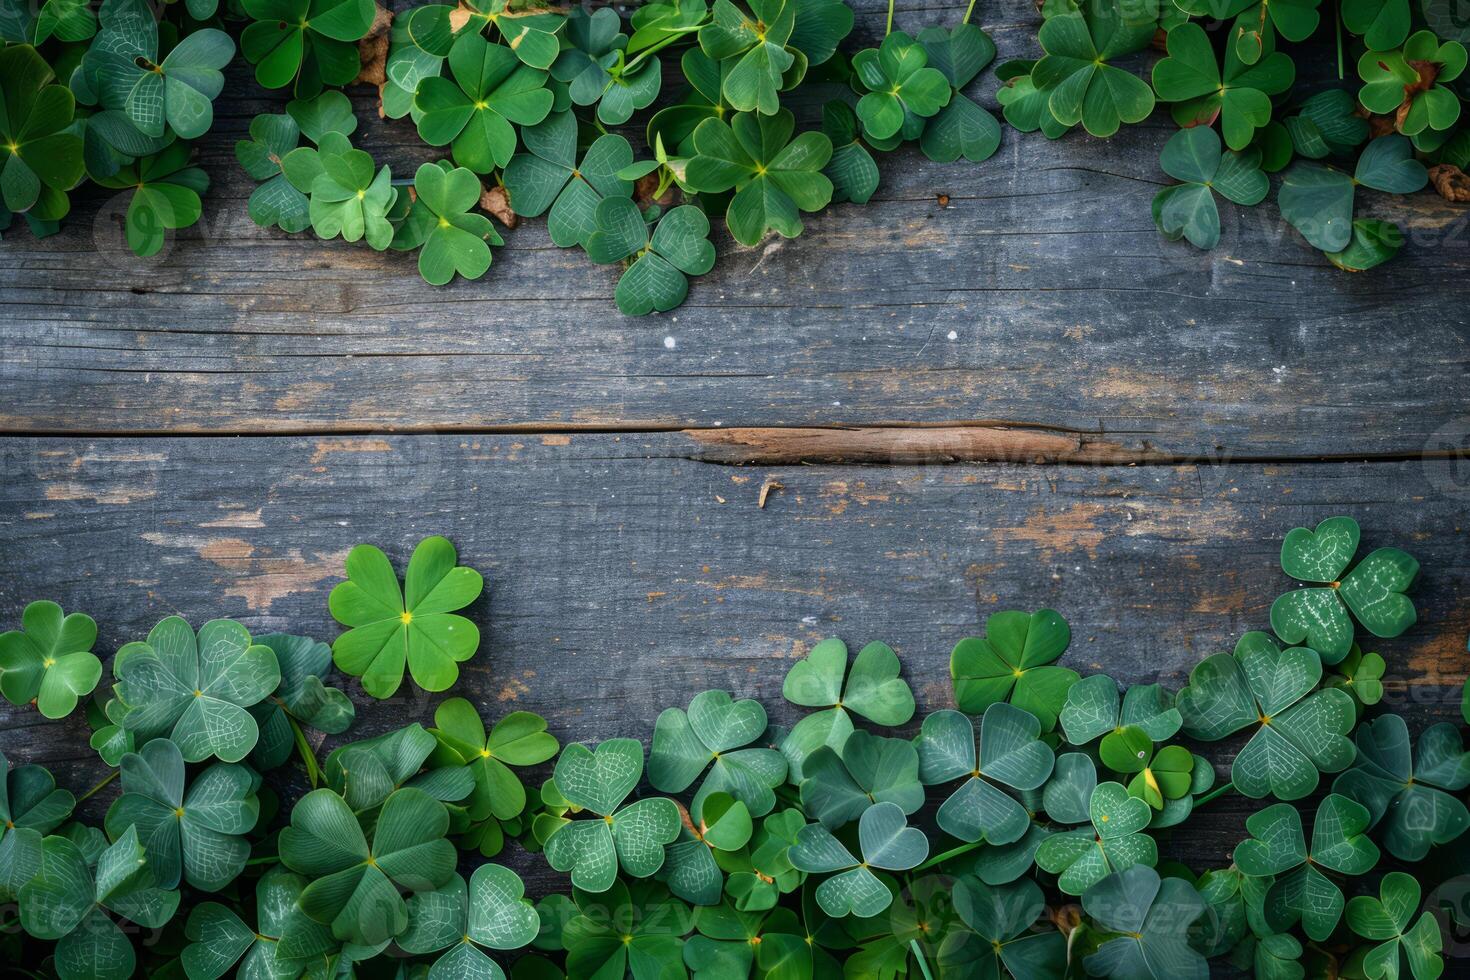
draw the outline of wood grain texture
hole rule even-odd
[[[486,595],[468,610],[482,630],[483,646],[454,689],[494,717],[516,708],[541,712],[562,740],[650,735],[658,712],[712,686],[761,699],[777,722],[800,717],[779,695],[785,669],[821,638],[838,634],[854,646],[879,638],[895,646],[923,712],[952,705],[947,658],[952,645],[1001,608],[1054,606],[1074,625],[1074,643],[1062,663],[1124,680],[1182,686],[1193,663],[1266,623],[1269,603],[1290,585],[1277,564],[1280,537],[1291,527],[1347,512],[1364,524],[1364,546],[1402,545],[1424,563],[1416,598],[1421,622],[1409,635],[1377,645],[1390,664],[1390,703],[1415,729],[1457,716],[1470,624],[1470,557],[1463,525],[1470,488],[1448,469],[1416,462],[1299,465],[1167,466],[936,465],[735,467],[696,460],[699,443],[683,434],[569,436],[70,439],[1,440],[0,527],[8,552],[0,577],[0,623],[14,623],[27,600],[48,596],[98,619],[103,659],[165,615],[237,617],[255,631],[291,630],[330,640],[338,633],[325,604],[352,544],[374,541],[401,564],[420,537],[442,532],[487,579]],[[65,785],[81,791],[104,771],[78,721],[47,723],[30,710],[0,709],[0,747],[11,759],[52,765]],[[1191,821],[1188,841],[1168,841],[1164,850],[1199,867],[1224,861],[1252,804],[1227,796]],[[407,690],[390,702],[369,702],[350,686],[362,706],[354,738],[429,718],[442,696]],[[543,889],[552,882],[538,859],[524,865]],[[1223,774],[1232,747],[1209,750]],[[89,803],[99,816],[114,790]]]
[[[1102,142],[1076,132],[1056,142],[1007,130],[999,154],[983,164],[934,165],[906,150],[882,161],[883,185],[870,206],[840,205],[808,219],[805,235],[744,250],[719,232],[717,269],[694,283],[687,305],[664,317],[623,319],[611,301],[617,272],[552,246],[539,219],[510,234],[486,279],[435,290],[419,280],[413,257],[257,229],[244,212],[251,185],[232,158],[252,115],[284,106],[237,68],[199,157],[214,178],[202,227],[182,232],[160,258],[141,262],[122,250],[116,204],[98,191],[80,195],[68,231],[39,243],[20,230],[0,245],[0,429],[16,432],[337,432],[633,429],[998,421],[1087,434],[1137,456],[1256,457],[1415,454],[1463,419],[1469,388],[1467,212],[1428,193],[1401,198],[1364,194],[1367,211],[1406,223],[1411,240],[1398,262],[1356,277],[1336,271],[1279,221],[1272,201],[1252,210],[1225,206],[1222,246],[1208,253],[1162,239],[1152,227],[1148,202],[1164,181],[1156,155],[1173,128],[1163,117]],[[432,155],[407,123],[377,121],[370,92],[356,89],[361,143],[401,176]],[[1037,55],[1032,0],[1004,0],[978,8],[1004,59]],[[964,5],[943,1],[899,6],[898,23],[910,29],[957,20]],[[859,37],[882,33],[883,3],[860,0]],[[984,73],[972,92],[994,110],[994,75]]]

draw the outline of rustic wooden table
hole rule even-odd
[[[103,197],[84,196],[66,233],[37,243],[19,231],[1,245],[0,479],[0,623],[13,624],[26,600],[47,596],[95,615],[106,654],[165,615],[238,617],[253,630],[336,635],[325,601],[351,544],[371,540],[402,560],[422,535],[446,533],[489,584],[473,611],[485,638],[459,689],[494,715],[519,707],[544,713],[563,740],[650,734],[657,712],[711,686],[762,698],[778,720],[793,717],[778,695],[786,666],[825,635],[894,645],[926,711],[952,704],[947,653],[995,610],[1053,605],[1074,624],[1069,665],[1177,688],[1197,659],[1266,624],[1269,602],[1289,584],[1276,562],[1287,529],[1341,513],[1358,517],[1369,545],[1402,545],[1423,561],[1418,628],[1378,647],[1390,663],[1391,698],[1415,727],[1456,715],[1469,626],[1470,256],[1466,211],[1426,194],[1368,205],[1405,223],[1412,241],[1398,261],[1363,276],[1339,273],[1277,221],[1274,205],[1228,213],[1222,246],[1207,253],[1161,239],[1148,216],[1166,122],[1132,128],[1111,142],[1008,133],[989,163],[936,166],[907,151],[886,160],[876,201],[810,217],[803,237],[742,250],[721,236],[719,263],[674,314],[634,320],[614,312],[615,272],[553,247],[539,221],[513,232],[486,279],[435,290],[419,280],[412,258],[256,229],[244,212],[250,185],[231,154],[252,113],[280,106],[260,94],[225,99],[201,155],[214,179],[203,222],[147,263],[122,252],[115,211]],[[45,763],[78,790],[102,773],[84,725],[0,709],[0,748],[14,760]],[[1250,803],[1225,797],[1164,849],[1199,866],[1225,860]],[[428,154],[407,124],[380,124],[361,96],[362,142],[399,171]],[[1004,58],[1035,55],[1031,3],[1013,0],[982,10]],[[356,736],[429,719],[438,696],[410,695],[360,713]],[[898,11],[905,27],[955,20],[962,5],[935,3]],[[881,31],[880,7],[861,0],[860,31]],[[976,90],[993,110],[995,81],[987,74]]]

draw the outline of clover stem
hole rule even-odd
[[[677,41],[681,40],[688,34],[697,32],[705,24],[701,24],[694,27],[688,28],[664,38],[644,49],[624,64],[621,73],[626,74],[635,68],[651,55]]]
[[[982,846],[983,841],[975,841],[957,847],[933,857],[916,867],[912,872],[916,873],[927,870],[955,857],[965,854]]]
[[[1207,793],[1198,799],[1194,804],[1194,808],[1196,809],[1235,789],[1233,782],[1226,782],[1226,783]]]
[[[313,789],[317,787],[320,777],[320,772],[316,758],[308,743],[302,730],[294,718],[287,712],[286,717],[292,730],[299,751],[306,769],[310,783]]]
[[[1342,80],[1344,76],[1343,47],[1343,30],[1341,12],[1341,0],[1334,4],[1335,18],[1335,33],[1338,79]]]
[[[894,0],[888,0],[886,27],[885,30],[885,37],[892,33],[894,17]]]
[[[976,0],[970,0],[961,22],[963,24],[968,24],[973,13],[975,6]]]
[[[115,780],[120,775],[120,769],[114,769],[111,773],[75,800],[79,804],[91,797]]]
[[[910,945],[911,951],[916,959],[922,974],[925,980],[933,980],[933,978],[924,955],[916,939],[910,939]]]

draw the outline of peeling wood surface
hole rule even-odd
[[[257,229],[245,213],[251,185],[232,157],[252,115],[284,106],[238,71],[199,155],[214,179],[202,227],[183,232],[159,259],[139,261],[122,251],[116,203],[100,193],[81,194],[68,232],[38,243],[19,230],[0,244],[0,431],[84,433],[480,431],[513,427],[551,431],[1000,422],[1079,434],[1138,457],[1232,458],[1407,455],[1463,437],[1470,376],[1468,212],[1427,192],[1402,199],[1364,193],[1367,211],[1406,223],[1411,241],[1401,259],[1369,274],[1344,275],[1303,244],[1269,202],[1255,209],[1223,208],[1223,244],[1208,254],[1161,238],[1151,225],[1149,201],[1164,180],[1156,154],[1173,127],[1162,119],[1101,142],[1076,132],[1056,142],[1007,130],[1000,152],[984,164],[933,165],[910,151],[885,158],[876,201],[808,217],[804,236],[743,250],[721,234],[717,270],[694,283],[687,306],[660,318],[622,319],[611,302],[617,271],[551,246],[542,220],[522,222],[484,280],[436,290],[419,281],[413,257]],[[407,122],[380,123],[366,89],[357,89],[361,143],[402,176],[430,155]],[[1032,0],[1001,0],[978,8],[1004,59],[1037,55]],[[964,5],[942,0],[898,10],[898,24],[910,29],[957,20]],[[884,3],[859,0],[858,35],[881,34]],[[996,81],[987,71],[972,92],[994,111]]]
[[[26,600],[46,595],[98,619],[104,658],[165,615],[238,617],[255,632],[288,629],[330,640],[337,634],[325,601],[352,544],[371,540],[401,563],[421,536],[443,532],[487,579],[487,594],[469,609],[484,639],[456,689],[493,717],[518,708],[542,712],[564,741],[624,734],[649,739],[658,712],[712,686],[761,699],[778,722],[799,716],[779,695],[785,669],[821,638],[838,634],[854,645],[881,638],[895,646],[924,712],[953,704],[947,668],[950,647],[998,609],[1052,605],[1073,623],[1075,641],[1062,663],[1177,689],[1200,657],[1230,646],[1244,630],[1266,627],[1269,602],[1290,585],[1276,563],[1280,537],[1291,527],[1350,512],[1365,526],[1364,546],[1399,545],[1416,554],[1426,569],[1416,593],[1421,623],[1408,636],[1377,645],[1390,664],[1390,700],[1415,729],[1457,716],[1470,624],[1470,557],[1464,524],[1470,487],[1452,461],[1213,466],[895,465],[726,466],[691,458],[708,447],[685,433],[642,435],[95,439],[0,440],[0,527],[8,552],[0,577],[0,622],[13,623]],[[50,764],[64,784],[81,790],[103,773],[81,724],[51,723],[7,707],[0,711],[1,748],[13,759]],[[1166,842],[1165,851],[1198,866],[1224,860],[1251,805],[1227,796],[1190,822],[1190,839]],[[363,706],[353,737],[429,719],[442,697],[406,687],[402,697]],[[528,865],[542,889],[551,883],[539,860]],[[1230,746],[1210,750],[1223,774]]]

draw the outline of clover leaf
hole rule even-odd
[[[981,975],[1000,977],[1008,974],[1018,980],[1039,980],[1064,973],[1067,959],[1066,940],[1059,931],[1035,932],[1032,928],[1045,912],[1045,900],[1039,885],[1028,879],[1001,885],[991,885],[967,875],[960,877],[953,890],[953,899],[958,915],[987,945],[981,952]]]
[[[1003,83],[996,93],[997,101],[1001,104],[1006,121],[1020,132],[1040,131],[1049,139],[1058,139],[1073,127],[1059,121],[1052,113],[1049,107],[1050,96],[1056,87],[1055,83],[1045,88],[1039,87],[1031,74],[1035,62],[1009,62],[996,71]]]
[[[426,691],[444,691],[453,685],[459,674],[458,664],[473,656],[479,644],[479,631],[471,620],[452,613],[472,603],[483,590],[483,579],[477,571],[457,564],[457,554],[451,542],[435,535],[420,542],[410,559],[402,586],[385,553],[371,545],[357,545],[346,559],[347,580],[334,587],[328,599],[333,618],[349,629],[332,644],[335,663],[345,673],[362,678],[365,691],[379,699],[393,696],[402,682],[405,662],[416,684]],[[455,189],[462,179],[478,185],[469,171],[458,170],[448,175],[431,163],[420,167],[416,181],[420,200],[443,217],[463,195]],[[472,238],[472,234],[454,226],[450,228]],[[424,255],[430,254],[431,244],[425,244]]]
[[[447,160],[434,164],[423,164],[417,170],[414,181],[415,200],[393,243],[394,248],[420,248],[418,268],[423,279],[433,285],[446,285],[458,274],[473,281],[487,273],[492,260],[490,245],[503,245],[503,241],[486,215],[470,212],[480,201],[483,186],[469,169],[452,167]]]
[[[455,763],[469,766],[474,776],[474,790],[465,805],[471,820],[480,821],[492,816],[500,820],[508,820],[520,814],[526,807],[526,789],[511,768],[537,765],[554,757],[560,747],[556,738],[548,733],[545,718],[523,711],[512,712],[494,724],[488,734],[478,713],[470,702],[462,698],[450,698],[435,710],[435,727],[431,730],[442,748]]]
[[[691,808],[677,841],[666,848],[666,861],[659,872],[660,879],[666,881],[673,894],[696,905],[714,905],[720,901],[725,885],[723,864],[738,863],[739,857],[734,855],[747,845],[753,835],[753,821],[746,805],[724,792],[715,792],[698,801]]]
[[[1075,671],[1053,665],[1070,644],[1070,628],[1058,613],[1047,608],[1031,614],[1015,611],[996,613],[986,620],[986,636],[962,639],[952,651],[950,665],[958,708],[970,714],[980,714],[993,703],[1008,701],[1038,717],[1045,732],[1054,729],[1070,688],[1080,677]]]
[[[1352,224],[1352,238],[1348,246],[1341,251],[1325,253],[1325,257],[1336,267],[1349,272],[1361,272],[1373,268],[1394,257],[1405,243],[1403,234],[1396,224],[1376,219],[1355,219]]]
[[[576,743],[565,746],[553,772],[556,787],[569,803],[592,813],[597,819],[572,820],[557,828],[544,845],[547,861],[555,870],[571,872],[572,884],[586,892],[604,892],[613,886],[619,866],[633,877],[649,877],[658,871],[665,861],[665,846],[676,840],[682,825],[677,805],[665,798],[647,798],[622,806],[643,774],[643,751],[640,743],[632,739],[621,738],[605,740],[593,750]]]
[[[162,249],[167,231],[190,227],[198,221],[202,213],[202,196],[209,186],[209,177],[203,169],[189,165],[192,148],[188,143],[175,142],[159,152],[146,156],[120,168],[115,174],[105,177],[94,175],[94,180],[103,187],[129,191],[131,195],[125,215],[125,238],[131,250],[140,257],[149,257]]]
[[[876,802],[890,801],[898,803],[905,813],[914,813],[924,802],[924,791],[919,779],[919,756],[914,744],[906,740],[875,735],[864,731],[855,731],[848,736],[839,751],[825,745],[808,754],[803,763],[803,777],[800,783],[800,798],[806,814],[833,829],[855,820]]]
[[[850,201],[861,204],[867,202],[876,191],[879,183],[879,171],[870,151],[859,139],[860,127],[856,113],[846,102],[830,101],[823,106],[822,130],[833,145],[833,152],[823,172],[833,184],[832,203]]]
[[[1206,960],[1190,945],[1190,928],[1207,911],[1203,900],[1190,882],[1175,877],[1163,878],[1151,867],[1138,865],[1111,873],[1082,895],[1083,911],[1112,935],[1083,960],[1089,974],[1127,980],[1205,980],[1211,974]]]
[[[569,93],[573,103],[584,106],[597,104],[614,80],[608,69],[619,64],[619,55],[628,45],[629,38],[621,32],[621,20],[616,10],[603,8],[590,12],[582,8],[574,8],[567,16],[566,35],[569,46],[561,49],[550,68],[553,77],[569,84]]]
[[[306,194],[294,187],[286,177],[282,168],[282,159],[297,147],[301,129],[289,114],[260,114],[252,118],[249,131],[251,139],[236,141],[236,158],[249,175],[261,184],[251,193],[247,211],[254,222],[262,227],[276,226],[287,232],[300,232],[310,225],[309,202]]]
[[[709,770],[695,797],[696,802],[715,792],[725,792],[744,803],[753,817],[762,817],[770,813],[777,802],[774,790],[786,780],[787,762],[779,751],[763,747],[749,747],[763,737],[767,726],[767,714],[759,702],[747,699],[734,701],[727,692],[710,690],[694,696],[687,711],[675,707],[662,711],[656,722],[648,760],[648,780],[660,792],[681,793]]]
[[[1324,686],[1338,688],[1350,694],[1361,711],[1361,707],[1380,703],[1384,693],[1383,676],[1387,666],[1379,654],[1372,652],[1364,653],[1355,642],[1347,657],[1334,667],[1333,671],[1324,681]]]
[[[1405,136],[1391,135],[1371,140],[1362,152],[1353,175],[1320,164],[1296,163],[1286,174],[1277,200],[1283,217],[1301,233],[1309,243],[1325,252],[1338,252],[1348,247],[1353,237],[1352,218],[1356,188],[1361,185],[1387,193],[1408,194],[1423,188],[1428,180],[1424,166],[1412,157],[1412,146]],[[1379,549],[1391,553],[1380,557],[1364,585],[1371,585],[1374,591],[1387,585],[1377,580],[1381,574],[1393,579],[1407,574],[1409,569],[1395,549]],[[1389,602],[1375,619],[1382,628],[1407,628],[1414,620],[1403,621],[1404,612],[1397,604]],[[1332,632],[1340,637],[1340,629]]]
[[[1233,867],[1207,871],[1201,874],[1194,884],[1212,914],[1206,921],[1198,948],[1208,957],[1214,957],[1231,950],[1249,934],[1268,935],[1273,931],[1265,924],[1262,912],[1266,893],[1273,879],[1252,877]]]
[[[839,751],[853,729],[849,710],[879,725],[896,726],[904,724],[914,715],[915,701],[909,685],[900,676],[901,666],[897,655],[885,644],[876,642],[864,645],[849,669],[847,647],[839,638],[829,638],[816,644],[805,658],[788,669],[781,693],[790,702],[807,707],[830,709],[809,714],[796,724],[780,746],[787,759],[792,782],[801,782],[804,759],[823,744]]]
[[[657,883],[616,881],[600,894],[574,888],[577,914],[565,923],[561,939],[567,951],[566,974],[581,977],[631,977],[641,980],[683,976],[683,937],[691,930],[692,916],[686,904],[670,896],[665,888]]]
[[[1408,0],[1344,0],[1341,13],[1343,23],[1351,33],[1361,36],[1369,49],[1377,51],[1386,51],[1398,47],[1407,37],[1412,22]]]
[[[1179,692],[1178,703],[1187,735],[1209,741],[1218,740],[1252,725],[1260,726],[1233,760],[1231,774],[1235,787],[1248,797],[1260,798],[1270,794],[1286,801],[1308,796],[1317,786],[1320,772],[1336,772],[1349,766],[1355,754],[1348,736],[1357,719],[1353,700],[1340,690],[1329,688],[1312,693],[1322,675],[1321,659],[1309,647],[1282,649],[1265,633],[1248,632],[1238,641],[1234,654],[1217,654],[1206,658],[1191,671],[1189,686]]]
[[[896,31],[886,35],[879,48],[862,50],[852,57],[852,65],[856,79],[867,89],[858,102],[856,111],[868,134],[875,139],[884,140],[898,133],[908,115],[924,118],[935,116],[950,100],[952,89],[946,76],[936,68],[928,67],[928,53],[925,47],[907,33]]]
[[[1152,201],[1155,223],[1166,237],[1173,241],[1183,236],[1198,248],[1209,249],[1219,243],[1220,219],[1213,191],[1236,203],[1248,206],[1264,200],[1270,184],[1260,165],[1261,155],[1258,149],[1221,152],[1219,137],[1207,125],[1178,131],[1166,144],[1160,156],[1161,169],[1184,183],[1162,189]]]
[[[871,869],[905,871],[917,867],[929,855],[928,841],[921,830],[908,826],[904,809],[894,802],[882,801],[867,807],[859,821],[858,836],[861,859],[857,858],[822,824],[812,824],[802,828],[789,852],[789,858],[794,867],[811,874],[833,874],[818,885],[815,892],[816,901],[827,914],[838,918],[853,915],[866,919],[881,912],[891,904],[893,895]]]
[[[1262,53],[1272,50],[1276,34],[1295,42],[1304,41],[1314,33],[1320,21],[1319,7],[1321,0],[1180,0],[1176,5],[1188,14],[1207,19],[1222,20],[1234,17],[1235,22],[1230,31],[1231,42],[1226,48],[1244,64],[1253,64],[1260,60]]]
[[[180,893],[156,887],[135,828],[130,828],[98,857],[94,872],[80,847],[67,837],[51,836],[43,839],[41,868],[19,892],[20,922],[26,933],[37,939],[55,940],[54,967],[60,980],[125,980],[133,975],[136,959],[131,941],[110,913],[149,929],[160,928],[171,919],[179,904]]]
[[[517,214],[534,217],[548,212],[547,229],[553,243],[563,248],[583,244],[596,229],[595,211],[602,198],[631,196],[633,184],[618,177],[618,171],[634,162],[632,148],[622,135],[602,134],[577,160],[577,121],[570,111],[551,113],[544,121],[522,130],[521,137],[527,152],[516,154],[505,167],[504,181]]]
[[[261,778],[246,766],[215,762],[186,783],[185,760],[177,745],[168,739],[156,739],[120,759],[122,794],[108,809],[105,826],[115,840],[130,826],[137,829],[158,887],[176,888],[182,878],[203,891],[219,891],[238,876],[250,855],[250,844],[243,836],[255,828],[260,808],[256,794]]]
[[[247,60],[256,66],[255,79],[267,89],[292,85],[294,95],[307,99],[320,93],[325,86],[347,85],[358,75],[361,65],[357,43],[371,29],[377,8],[373,0],[242,0],[243,11],[254,20],[241,32],[241,49]]]
[[[446,758],[435,758],[429,770],[421,771],[440,746],[435,734],[414,723],[382,735],[342,745],[332,751],[324,766],[328,786],[344,798],[356,813],[379,807],[395,790],[411,786],[444,804],[465,801],[475,789],[475,774],[452,753]]]
[[[804,72],[805,64],[797,64],[796,55],[786,46],[794,29],[798,4],[793,0],[749,0],[749,16],[729,0],[714,0],[711,21],[698,32],[699,46],[708,57],[718,62],[730,61],[733,65],[721,84],[725,99],[739,112],[757,112],[764,116],[776,115],[781,111],[777,95],[785,83],[785,73],[795,67]]]
[[[692,205],[682,205],[662,214],[650,235],[649,225],[635,203],[627,197],[607,197],[599,203],[594,215],[595,230],[584,242],[589,258],[602,265],[633,258],[617,284],[615,296],[619,310],[629,316],[672,310],[683,302],[688,292],[688,276],[706,274],[715,264],[715,247],[708,241],[709,223],[702,210]]]
[[[798,212],[820,210],[832,199],[832,182],[821,172],[832,155],[831,141],[821,132],[806,132],[792,138],[796,121],[790,110],[782,109],[772,115],[738,112],[729,123],[715,117],[700,122],[693,135],[695,154],[686,168],[686,181],[692,188],[712,194],[735,189],[727,209],[726,220],[732,236],[741,243],[753,247],[771,230],[790,239],[800,234],[803,227]]]
[[[1104,737],[1099,747],[1100,758],[1109,769],[1121,775],[1134,774],[1128,785],[1129,795],[1145,800],[1156,811],[1163,810],[1167,801],[1183,799],[1192,791],[1197,759],[1185,748],[1176,744],[1158,748],[1142,729],[1126,727]]]
[[[1379,896],[1357,895],[1346,904],[1346,916],[1349,927],[1363,938],[1380,943],[1369,952],[1363,962],[1364,972],[1371,977],[1397,977],[1407,975],[1419,980],[1433,980],[1442,974],[1444,964],[1441,954],[1443,940],[1438,920],[1426,909],[1410,927],[1410,923],[1420,906],[1421,886],[1412,875],[1395,871],[1385,875],[1379,885]]]
[[[29,45],[12,45],[0,50],[0,85],[5,97],[5,111],[0,114],[0,203],[11,212],[28,212],[35,208],[38,218],[59,219],[70,210],[66,192],[84,177],[83,140],[70,130],[75,109],[75,98],[65,86],[53,83],[54,73],[44,59]]]
[[[1373,635],[1386,638],[1399,636],[1416,621],[1412,601],[1403,595],[1418,574],[1418,562],[1405,552],[1390,548],[1379,548],[1353,566],[1360,535],[1358,524],[1349,517],[1336,517],[1323,520],[1315,530],[1295,528],[1284,537],[1281,552],[1281,567],[1291,578],[1320,585],[1287,593],[1276,599],[1271,608],[1272,629],[1287,643],[1307,643],[1321,655],[1325,664],[1338,664],[1352,647],[1353,628],[1348,611]],[[1390,137],[1374,141],[1364,153],[1365,160],[1374,147],[1383,145]]]
[[[1386,714],[1361,727],[1356,735],[1357,759],[1353,767],[1337,777],[1332,790],[1365,806],[1372,816],[1372,828],[1378,830],[1384,845],[1394,856],[1405,861],[1423,861],[1432,846],[1450,842],[1470,828],[1470,813],[1463,802],[1452,795],[1470,785],[1470,754],[1464,750],[1458,730],[1450,723],[1439,723],[1424,730],[1411,753],[1408,727],[1400,715]]]
[[[301,133],[313,142],[320,145],[327,134],[335,132],[349,137],[356,131],[358,123],[350,101],[343,92],[335,90],[327,90],[307,99],[294,99],[287,104],[287,113],[299,127]]]
[[[1125,787],[1115,782],[1102,782],[1092,790],[1087,806],[1087,815],[1092,827],[1068,830],[1046,838],[1036,850],[1035,861],[1042,869],[1059,875],[1058,888],[1068,895],[1081,895],[1114,872],[1140,864],[1151,866],[1157,862],[1157,848],[1153,838],[1142,832],[1148,827],[1151,816],[1150,808],[1144,800],[1130,795]]]
[[[807,821],[797,808],[787,808],[769,815],[754,833],[749,848],[749,867],[731,871],[724,888],[739,911],[759,911],[774,908],[781,895],[794,891],[804,880],[804,874],[795,869],[789,861],[788,848],[795,843],[797,834]]]
[[[991,114],[961,92],[995,56],[995,44],[985,32],[973,24],[962,23],[949,30],[935,26],[925,28],[917,38],[927,53],[929,66],[944,75],[952,90],[948,103],[925,124],[920,141],[921,151],[932,161],[946,163],[962,158],[977,163],[989,158],[999,148],[1001,133],[999,124]]]
[[[480,864],[473,873],[467,888],[465,880],[455,873],[445,885],[433,891],[421,891],[409,899],[409,927],[397,937],[396,944],[406,952],[418,955],[439,953],[429,972],[431,976],[468,977],[505,977],[501,968],[481,949],[514,950],[529,946],[538,934],[541,922],[532,903],[524,897],[524,883],[514,871],[496,864]]]
[[[140,742],[164,736],[176,743],[185,762],[198,762],[213,756],[225,762],[240,762],[254,747],[259,734],[256,721],[246,709],[265,699],[279,686],[281,674],[272,648],[253,642],[246,628],[230,620],[207,621],[196,633],[185,620],[177,616],[165,618],[151,630],[145,642],[130,642],[121,648],[114,659],[115,693],[128,708],[121,725]]]
[[[1309,850],[1299,812],[1289,804],[1277,804],[1247,816],[1246,827],[1252,836],[1235,847],[1234,860],[1244,873],[1260,877],[1274,876],[1274,881],[1267,893],[1265,907],[1267,923],[1281,931],[1299,920],[1309,938],[1323,942],[1336,927],[1344,907],[1342,892],[1326,871],[1347,875],[1365,875],[1378,861],[1379,851],[1366,834],[1371,821],[1369,810],[1348,798],[1332,792],[1319,804],[1314,822]]]
[[[1141,729],[1149,738],[1159,741],[1167,740],[1179,730],[1183,721],[1171,697],[1159,684],[1133,685],[1124,691],[1120,700],[1117,682],[1106,674],[1095,674],[1081,679],[1068,689],[1066,701],[1059,715],[1059,721],[1067,741],[1074,745],[1083,745],[1107,733],[1130,727]]]
[[[1182,126],[1211,126],[1219,118],[1226,145],[1234,151],[1248,148],[1256,131],[1269,123],[1272,112],[1271,96],[1287,91],[1295,79],[1295,68],[1289,56],[1272,50],[1254,64],[1245,64],[1237,57],[1234,46],[1227,46],[1222,74],[1209,38],[1202,27],[1195,23],[1185,23],[1168,32],[1168,56],[1154,65],[1153,84],[1160,100],[1173,103],[1173,118]]]
[[[1358,101],[1344,89],[1329,89],[1306,98],[1297,114],[1287,117],[1283,122],[1291,138],[1293,149],[1297,155],[1313,159],[1344,155],[1368,139],[1369,129],[1367,121],[1357,115]]]
[[[22,631],[10,631],[0,635],[0,691],[11,704],[23,705],[34,701],[43,717],[54,719],[64,718],[74,710],[79,697],[84,697],[94,690],[101,676],[101,661],[90,651],[96,640],[96,624],[89,616],[79,613],[65,615],[59,604],[43,600],[29,603],[22,612]]]
[[[303,726],[329,734],[340,734],[349,728],[355,718],[355,708],[344,692],[323,683],[332,665],[331,647],[309,637],[284,634],[269,634],[256,638],[259,643],[268,647],[275,653],[281,674],[280,683],[273,695],[250,710],[260,728],[260,738],[250,757],[252,763],[259,769],[273,769],[283,764],[294,746],[305,742]],[[302,753],[314,789],[317,776],[315,759],[309,748],[303,748]]]
[[[309,215],[313,229],[320,238],[329,239],[341,236],[345,241],[354,242],[365,239],[370,246],[379,251],[386,249],[393,240],[395,230],[388,218],[399,192],[391,183],[391,173],[386,164],[375,172],[371,156],[364,151],[349,147],[344,136],[328,144],[324,144],[317,155],[321,168],[310,184]]]
[[[189,980],[217,980],[238,964],[237,977],[289,978],[298,976],[312,963],[309,957],[290,958],[283,951],[283,938],[291,931],[299,937],[308,932],[325,933],[325,929],[306,918],[297,901],[309,882],[303,877],[278,866],[268,872],[255,883],[255,927],[248,926],[230,907],[212,902],[204,902],[194,907],[188,919],[186,934],[190,942],[182,951],[180,961]],[[315,936],[318,945],[331,936]]]
[[[812,956],[806,941],[806,933],[796,913],[790,909],[745,911],[726,903],[695,908],[692,922],[696,933],[685,941],[682,959],[695,978],[750,977],[752,965],[757,967],[761,975],[784,977],[810,977]]]
[[[490,43],[477,34],[469,33],[455,41],[447,56],[452,80],[435,75],[421,80],[413,100],[420,137],[431,146],[450,146],[455,163],[481,174],[506,165],[516,150],[517,138],[512,123],[527,126],[541,122],[552,109],[554,96],[545,86],[546,72],[523,65],[508,46]]]
[[[1136,123],[1147,117],[1154,105],[1154,93],[1146,82],[1109,62],[1146,48],[1154,35],[1156,23],[1153,19],[1131,21],[1119,5],[1096,4],[1048,17],[1039,32],[1039,40],[1046,54],[1031,71],[1031,79],[1037,89],[1051,89],[1046,106],[1059,123],[1069,127],[1080,122],[1089,134],[1100,137],[1112,136],[1122,123]]]
[[[968,843],[983,839],[992,844],[1008,844],[1020,839],[1030,825],[1027,810],[996,784],[1019,790],[1036,790],[1051,776],[1055,755],[1040,739],[1041,723],[1029,712],[1000,701],[987,708],[981,720],[978,753],[974,726],[967,716],[955,710],[936,711],[926,717],[916,741],[920,764],[919,779],[928,786],[964,777],[964,781],[939,808],[936,821],[945,832]]]
[[[453,875],[457,858],[454,846],[443,838],[450,820],[443,804],[416,788],[402,788],[389,795],[370,828],[365,828],[343,799],[329,788],[306,793],[292,808],[290,825],[280,832],[279,851],[283,864],[313,880],[300,895],[300,908],[314,921],[330,926],[336,939],[363,945],[378,944],[403,932],[408,924],[408,911],[399,889],[419,892],[443,887]]]
[[[11,768],[4,754],[0,752],[0,899],[14,899],[22,886],[40,870],[42,859],[42,839],[69,818],[76,804],[73,793],[57,787],[50,771],[39,765],[23,765]]]
[[[159,25],[144,0],[105,0],[99,11],[101,29],[84,57],[81,69],[107,108],[122,109],[139,131],[148,136],[163,136],[166,124],[182,139],[195,139],[209,130],[213,121],[213,101],[225,86],[221,70],[234,58],[235,44],[223,31],[211,28],[196,29],[180,39],[160,62]]]
[[[1400,49],[1389,51],[1366,50],[1358,62],[1358,73],[1364,84],[1359,92],[1359,100],[1369,112],[1395,115],[1395,128],[1405,135],[1416,136],[1428,129],[1438,131],[1449,130],[1460,117],[1460,99],[1453,90],[1443,84],[1459,77],[1466,67],[1467,53],[1463,45],[1455,41],[1440,42],[1432,31],[1422,30],[1410,36]]]

